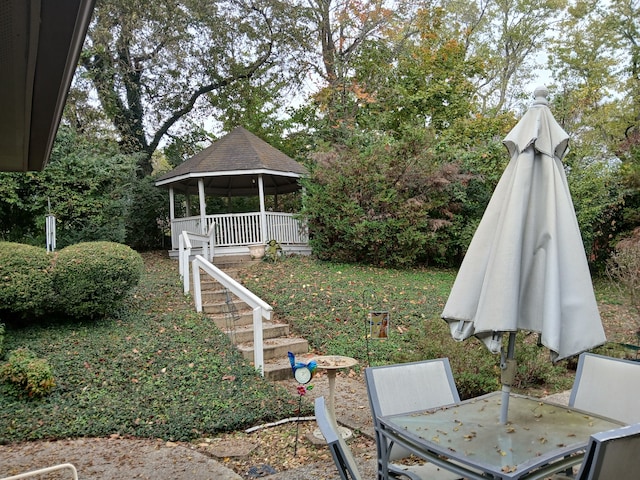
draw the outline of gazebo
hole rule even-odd
[[[179,246],[179,237],[182,231],[206,234],[213,224],[216,256],[227,255],[248,254],[250,245],[265,244],[272,240],[277,241],[285,252],[310,253],[306,226],[296,218],[294,213],[267,211],[265,200],[266,196],[274,196],[273,210],[277,209],[279,195],[300,191],[299,179],[308,173],[303,166],[242,127],[237,127],[228,134],[180,165],[157,179],[155,185],[169,190],[172,249],[171,254],[177,254]],[[232,197],[259,197],[259,212],[206,214],[206,196],[223,197],[230,201]],[[184,217],[176,218],[176,195],[184,196]],[[199,202],[198,215],[192,215],[191,198],[197,195]]]

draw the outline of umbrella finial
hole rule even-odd
[[[548,89],[544,86],[539,86],[535,89],[534,93],[534,97],[535,99],[533,103],[535,105],[548,105],[548,101],[547,98],[549,93]]]

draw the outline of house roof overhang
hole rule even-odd
[[[42,170],[48,160],[59,124],[71,82],[93,12],[95,0],[3,0],[0,5],[0,64],[4,67],[0,79],[0,171],[23,171]]]

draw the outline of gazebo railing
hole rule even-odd
[[[240,246],[261,243],[260,213],[243,213],[239,214],[207,215],[207,224],[215,223],[217,225],[216,232],[216,244],[220,246]]]
[[[207,232],[211,225],[215,223],[215,247],[227,247],[251,245],[262,243],[259,212],[251,213],[205,215],[206,227]],[[295,218],[294,214],[286,213],[266,212],[266,238],[264,242],[274,239],[283,245],[308,245],[308,233],[304,223]],[[179,236],[182,231],[201,232],[200,215],[172,220],[172,249],[179,249]]]
[[[295,218],[293,214],[286,213],[266,212],[267,226],[267,241],[274,239],[281,244],[296,244],[307,245],[309,240],[307,226],[299,220]]]

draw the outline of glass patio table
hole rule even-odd
[[[494,392],[487,395],[438,409],[379,417],[379,432],[387,441],[389,448],[383,449],[378,478],[387,480],[388,476],[387,468],[390,446],[396,443],[403,446],[419,457],[470,479],[542,479],[554,473],[563,471],[581,462],[591,434],[619,427],[622,423],[560,405],[545,402],[540,399],[512,394],[510,398],[508,422],[501,425],[499,421],[502,392]]]

